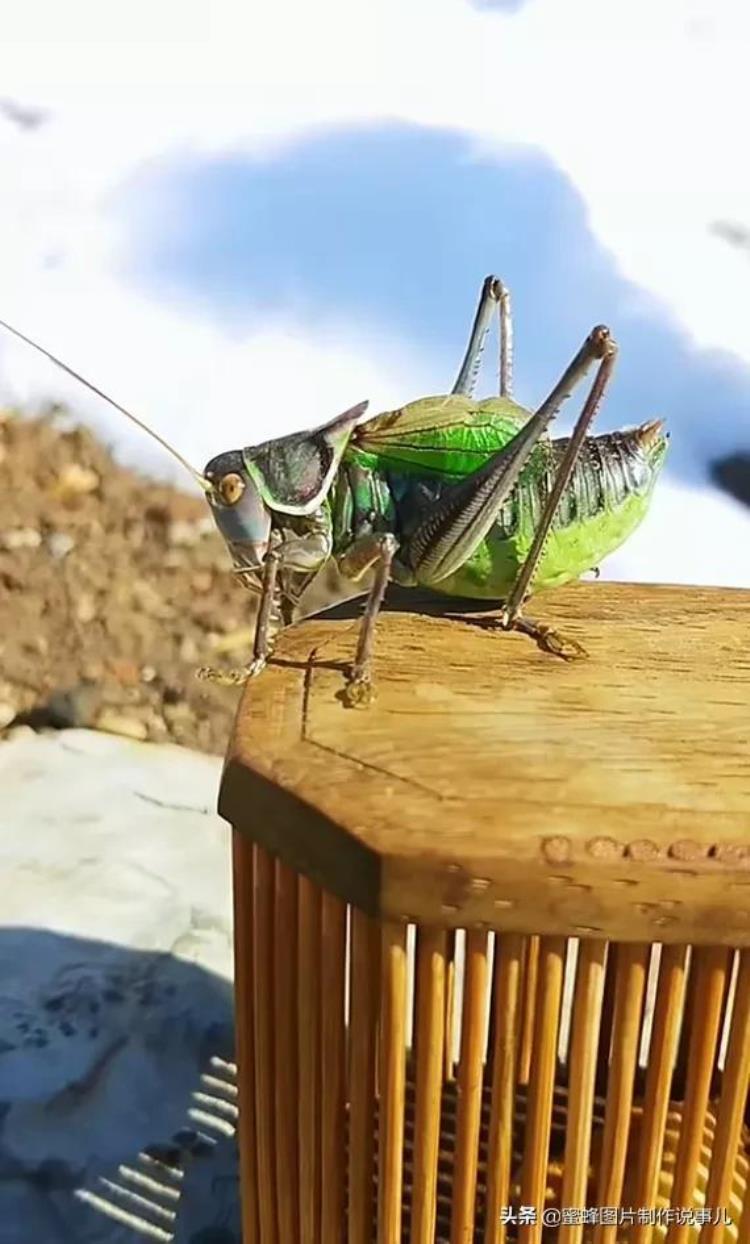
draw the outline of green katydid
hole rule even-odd
[[[332,558],[346,581],[356,585],[372,580],[343,699],[352,706],[370,702],[375,626],[388,582],[501,603],[498,627],[526,632],[545,650],[566,660],[585,655],[580,645],[522,614],[531,588],[554,587],[579,577],[625,541],[644,517],[666,453],[667,438],[660,420],[600,436],[587,435],[611,376],[618,347],[605,327],[594,328],[546,399],[533,414],[512,399],[512,323],[509,292],[496,276],[484,281],[464,360],[451,393],[422,399],[368,420],[364,402],[321,427],[219,455],[199,474],[158,435],[69,367],[8,324],[1,324],[120,410],[172,452],[202,487],[241,582],[260,591],[252,659],[246,667],[231,671],[199,670],[197,676],[236,684],[258,675],[269,661],[276,621],[287,624],[303,592]],[[497,311],[501,354],[499,396],[479,401],[473,397],[488,332]],[[552,440],[547,432],[563,402],[596,363],[596,371],[571,437]]]

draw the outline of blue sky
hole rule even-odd
[[[504,277],[513,291],[516,329],[516,393],[530,406],[541,401],[593,323],[608,322],[622,347],[616,379],[600,418],[602,430],[664,416],[673,434],[670,471],[688,480],[705,479],[707,457],[737,445],[749,425],[750,369],[726,353],[695,349],[668,310],[620,276],[614,259],[591,234],[584,203],[567,177],[541,155],[524,149],[479,159],[463,136],[418,127],[393,124],[343,129],[308,137],[258,159],[246,155],[164,162],[137,175],[119,198],[117,210],[129,221],[129,243],[121,257],[122,276],[154,298],[167,299],[232,326],[293,310],[303,329],[334,315],[369,327],[374,350],[394,334],[420,355],[437,393],[449,388],[458,367],[482,277],[493,270]],[[485,373],[485,389],[492,388],[492,364]]]
[[[281,0],[261,8],[233,0],[133,0],[124,11],[82,0],[31,0],[8,15],[4,98],[43,121],[29,130],[0,109],[0,280],[3,317],[17,323],[159,430],[198,467],[218,450],[312,425],[369,396],[375,411],[450,386],[461,355],[482,277],[495,270],[512,286],[516,317],[517,396],[531,406],[542,400],[593,324],[606,321],[621,344],[621,362],[599,426],[605,429],[663,416],[673,432],[669,464],[646,525],[604,571],[625,577],[750,584],[750,514],[707,484],[708,461],[750,445],[750,268],[746,254],[726,239],[750,230],[750,171],[742,158],[749,99],[750,9],[745,0],[639,0],[602,10],[591,0],[323,0]],[[122,458],[161,475],[175,464],[140,434],[22,348],[0,340],[0,397],[17,403],[66,400],[99,430]]]

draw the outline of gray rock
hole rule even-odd
[[[100,694],[98,687],[90,683],[81,683],[74,687],[58,690],[51,695],[45,703],[27,715],[32,725],[47,726],[57,729],[82,727],[91,725],[99,706]]]
[[[10,551],[14,551],[25,548],[34,549],[39,547],[42,542],[42,534],[35,528],[14,528],[0,533],[0,547]]]
[[[75,540],[68,533],[62,532],[52,532],[47,539],[47,546],[51,556],[57,560],[61,560],[69,554],[75,547]]]
[[[172,746],[153,746],[79,729],[56,735],[17,733],[0,745],[4,897],[0,947],[0,1244],[117,1244],[139,1238],[132,1225],[100,1213],[80,1192],[116,1200],[132,1221],[143,1188],[114,1192],[124,1169],[155,1139],[171,1136],[188,1122],[192,1096],[212,1054],[231,1059],[231,883],[228,828],[214,813],[221,761]],[[219,1122],[213,1132],[225,1139]]]

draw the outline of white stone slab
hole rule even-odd
[[[98,1173],[109,1175],[146,1145],[184,1127],[191,1094],[211,1054],[231,1054],[231,876],[229,827],[214,814],[222,762],[172,746],[155,746],[82,730],[36,736],[21,730],[0,748],[0,1244],[47,1244],[134,1240],[133,1234],[76,1201],[73,1187],[94,1184]]]

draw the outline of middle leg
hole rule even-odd
[[[366,604],[359,632],[356,653],[343,694],[343,701],[347,707],[366,707],[373,698],[372,676],[371,672],[376,624],[390,577],[397,546],[396,537],[390,533],[371,533],[360,537],[339,559],[339,568],[348,578],[355,582],[362,578],[374,567],[375,573]]]

